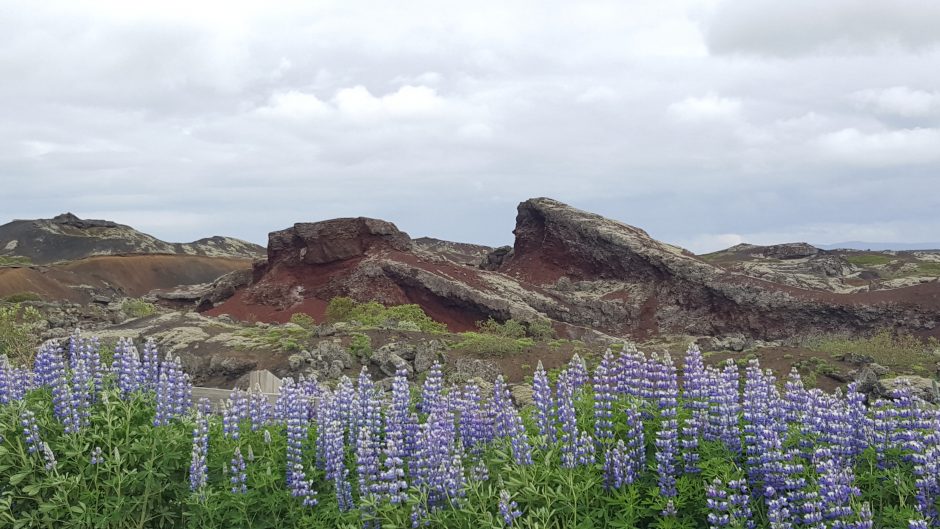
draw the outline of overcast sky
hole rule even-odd
[[[82,217],[113,219],[174,242],[222,233],[264,243],[268,232],[296,223],[349,215],[389,219],[411,234],[496,245],[511,243],[516,203],[529,197],[549,196],[645,229],[654,236],[701,253],[741,242],[940,241],[940,3],[935,0],[509,1],[504,0],[379,2],[303,0],[297,2],[0,0],[0,223],[72,211]]]

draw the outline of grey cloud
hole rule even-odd
[[[784,57],[812,53],[861,54],[893,47],[916,49],[935,47],[940,41],[940,34],[936,31],[940,23],[940,4],[931,0],[829,0],[821,2],[812,0],[792,0],[783,2],[771,0],[722,0],[707,18],[706,31],[708,47],[712,52],[758,54]]]
[[[903,45],[886,52],[828,26],[806,31],[807,44],[770,52],[736,36],[734,48],[715,48],[715,35],[742,35],[744,4],[657,0],[646,2],[549,3],[531,9],[490,1],[444,6],[431,1],[392,6],[366,2],[323,3],[287,2],[278,9],[240,2],[137,3],[53,3],[11,2],[0,23],[0,97],[9,103],[0,108],[0,220],[53,215],[66,210],[128,222],[167,240],[187,240],[218,233],[264,242],[267,232],[300,221],[359,215],[387,218],[413,234],[492,244],[510,243],[516,202],[534,196],[549,196],[638,225],[658,237],[707,251],[738,237],[818,236],[820,242],[846,240],[841,231],[891,226],[897,240],[916,240],[913,225],[934,226],[940,199],[930,190],[940,163],[932,152],[939,128],[932,113],[911,114],[940,84],[940,54],[918,28],[891,21]],[[849,55],[816,53],[832,40],[846,43]],[[934,15],[932,6],[910,4],[925,21]],[[718,51],[754,51],[733,57]]]

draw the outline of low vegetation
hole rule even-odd
[[[446,325],[434,320],[423,311],[419,305],[413,304],[386,306],[374,301],[366,302],[359,302],[347,297],[336,297],[331,300],[326,310],[326,320],[331,323],[345,322],[350,323],[355,323],[357,328],[377,328],[404,323],[412,324],[419,331],[431,333],[443,333],[447,331]]]
[[[348,348],[351,354],[352,354],[361,360],[367,360],[371,358],[373,352],[371,339],[368,335],[361,333],[352,333]]]
[[[34,348],[38,339],[38,325],[42,320],[42,314],[35,308],[18,304],[13,304],[6,306],[0,306],[0,355],[6,355],[14,364],[27,364],[31,362],[34,354]]]
[[[295,323],[283,325],[264,325],[249,327],[238,331],[237,335],[248,339],[254,348],[267,348],[292,353],[300,351],[315,338],[315,329],[304,327]]]
[[[10,303],[35,302],[42,301],[42,297],[38,293],[32,292],[22,292],[18,293],[15,293],[5,297],[3,301]]]
[[[156,313],[156,309],[155,305],[140,299],[127,299],[122,302],[121,306],[121,310],[131,318],[140,318],[152,315]]]
[[[849,262],[854,265],[862,267],[886,265],[894,261],[894,258],[890,256],[878,254],[857,254],[855,255],[849,255],[844,258]]]
[[[32,263],[30,259],[26,257],[14,256],[0,256],[0,267],[23,266],[28,266]]]
[[[546,320],[530,323],[525,323],[512,319],[500,322],[491,318],[478,324],[479,332],[465,332],[459,334],[459,340],[453,348],[478,356],[491,356],[500,357],[522,352],[533,346],[538,342],[547,342],[550,346],[553,342],[554,332],[550,323]]]
[[[833,336],[823,337],[809,342],[810,349],[827,354],[833,357],[842,357],[853,353],[871,358],[875,362],[890,368],[901,371],[911,370],[912,366],[928,364],[932,361],[940,360],[936,355],[940,353],[940,344],[934,337],[924,341],[910,334],[900,334],[887,330],[883,330],[870,337],[847,337]]]

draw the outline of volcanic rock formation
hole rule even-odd
[[[389,222],[360,218],[302,224],[271,234],[267,261],[255,267],[253,284],[241,289],[211,312],[283,322],[294,312],[306,312],[320,318],[329,299],[340,295],[392,304],[417,302],[431,316],[450,325],[453,330],[469,329],[480,319],[552,320],[561,334],[580,338],[596,330],[609,335],[641,337],[662,333],[709,335],[741,333],[754,338],[775,339],[810,333],[841,331],[864,332],[887,326],[925,334],[935,332],[940,304],[940,284],[934,283],[893,290],[840,295],[769,282],[711,264],[680,248],[653,239],[643,230],[545,198],[536,198],[519,204],[513,250],[486,254],[479,264],[461,264],[429,244],[416,244]],[[806,254],[806,248],[791,248],[785,254]]]

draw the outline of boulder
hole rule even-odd
[[[443,345],[437,340],[432,340],[427,342],[423,342],[418,345],[415,352],[414,361],[414,368],[416,373],[422,373],[430,370],[434,363],[439,360],[445,349]]]
[[[414,374],[414,368],[403,358],[394,352],[395,348],[388,347],[389,344],[380,348],[374,352],[370,361],[375,365],[385,374],[393,377],[399,368],[405,368],[408,372],[408,378],[412,378]]]
[[[462,357],[457,359],[455,367],[455,376],[461,381],[480,379],[491,384],[501,373],[499,367],[493,362],[486,360]]]
[[[853,380],[857,385],[857,390],[862,393],[871,397],[880,397],[884,395],[884,388],[880,383],[878,374],[869,366],[865,366],[855,371]]]
[[[884,387],[886,394],[890,395],[892,391],[899,389],[907,385],[911,388],[913,395],[922,399],[927,402],[936,404],[940,403],[940,395],[938,395],[938,386],[936,380],[924,377],[911,375],[905,375],[886,379],[881,381]]]
[[[520,407],[528,406],[534,404],[534,392],[532,386],[527,384],[516,384],[510,386],[510,393],[515,404]]]
[[[288,364],[292,373],[299,373],[308,377],[315,376],[320,380],[334,380],[340,377],[345,369],[352,367],[353,359],[349,352],[345,350],[338,340],[324,340],[317,343],[314,348],[288,357]]]
[[[226,355],[216,354],[210,357],[208,369],[208,374],[213,376],[218,375],[224,376],[227,378],[237,378],[254,369],[257,365],[257,361],[252,359],[240,358]]]
[[[855,352],[849,352],[842,356],[842,361],[855,365],[865,365],[870,364],[874,362],[874,358],[868,355],[863,354]]]

